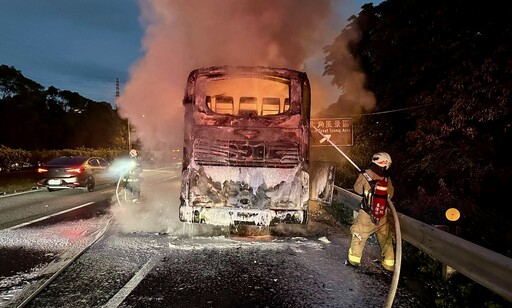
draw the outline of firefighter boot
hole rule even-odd
[[[353,266],[356,267],[360,267],[361,257],[357,256],[352,253],[352,248],[349,248],[348,257],[348,263]]]
[[[392,272],[394,272],[395,267],[394,264],[395,263],[393,259],[383,259],[381,263],[382,267],[386,270]]]

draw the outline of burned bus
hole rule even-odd
[[[309,146],[310,84],[305,72],[282,68],[235,66],[218,66],[193,70],[189,75],[183,102],[185,109],[182,185],[180,196],[181,202],[179,212],[180,221],[216,225],[231,225],[244,224],[260,226],[271,226],[283,223],[306,224],[308,217],[309,185]]]

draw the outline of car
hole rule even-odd
[[[33,167],[33,165],[28,162],[18,162],[11,164],[11,165],[9,169],[12,171],[16,171],[25,170],[29,169]]]
[[[171,157],[172,161],[182,160],[181,159],[182,157],[181,150],[180,148],[173,148],[171,151]]]
[[[92,192],[96,186],[116,183],[109,170],[110,164],[106,159],[100,157],[88,156],[60,156],[45,163],[38,167],[37,172],[39,176],[37,185],[40,187],[45,187],[50,191],[65,189],[82,188]]]

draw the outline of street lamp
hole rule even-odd
[[[132,148],[131,141],[131,131],[130,122],[128,118],[127,117],[127,121],[128,137],[128,150],[129,152]],[[145,118],[145,114],[141,114],[141,117],[144,118]]]
[[[131,137],[130,126],[129,119],[127,119],[127,123],[128,139],[128,151],[132,150],[131,149]]]

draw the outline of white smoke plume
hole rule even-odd
[[[342,7],[344,1],[316,0],[224,0],[220,1],[206,0],[139,0],[141,11],[141,21],[146,29],[142,44],[144,55],[130,70],[130,79],[126,83],[117,102],[121,115],[129,120],[146,149],[163,149],[182,146],[183,112],[182,101],[186,80],[190,71],[196,68],[219,65],[257,65],[283,67],[306,71],[312,84],[313,108],[324,107],[335,102],[341,92],[322,77],[323,66],[318,59],[323,59],[322,48],[333,41],[334,37],[341,31],[344,22],[335,8]]]

